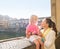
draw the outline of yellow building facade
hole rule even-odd
[[[52,20],[55,21],[57,28],[57,29],[60,33],[60,0],[51,0],[51,12]]]

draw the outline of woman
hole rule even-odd
[[[35,43],[36,47],[36,49],[39,49],[41,43],[42,46],[43,44],[43,43],[40,39],[42,38],[40,36],[41,34],[37,25],[37,23],[38,17],[36,15],[32,15],[30,18],[30,20],[28,26],[26,28],[26,36],[29,40],[30,41],[34,43]]]
[[[44,49],[55,49],[55,39],[57,35],[57,31],[55,23],[50,19],[49,18],[45,18],[45,20],[44,18],[41,24],[42,28],[43,28],[42,32],[45,39],[44,45]]]

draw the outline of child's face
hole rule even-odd
[[[33,20],[33,23],[37,23],[37,20]]]
[[[36,24],[38,19],[38,17],[34,15],[32,17],[31,15],[30,22],[31,23]]]
[[[29,23],[36,24],[37,24],[37,21],[35,20],[33,20]]]

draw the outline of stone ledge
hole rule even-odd
[[[18,38],[7,39],[6,38],[4,42],[4,40],[0,40],[0,49],[27,49],[29,46],[31,49],[32,44],[25,38],[18,37]]]
[[[15,37],[17,38],[12,38],[8,39],[0,40],[0,43],[10,41],[14,40],[18,40],[23,38],[25,37]]]

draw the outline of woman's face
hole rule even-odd
[[[48,24],[46,23],[46,19],[43,19],[41,23],[42,28],[44,28],[48,27]]]

